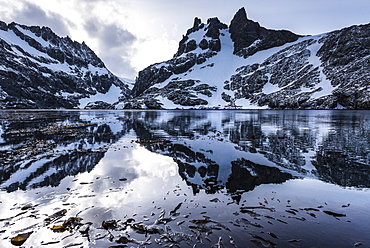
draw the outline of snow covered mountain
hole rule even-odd
[[[207,23],[203,23],[199,18],[195,18],[193,27],[188,30],[179,43],[179,48],[172,59],[152,65],[139,72],[133,87],[128,82],[113,75],[91,49],[85,43],[79,44],[68,37],[62,38],[56,35],[50,28],[34,26],[29,27],[15,23],[7,24],[0,21],[0,109],[19,108],[37,108],[56,109],[60,108],[119,109],[145,108],[154,109],[229,109],[241,108],[250,109],[258,108],[281,109],[370,109],[370,69],[370,24],[350,27],[324,34],[312,36],[301,36],[285,30],[272,30],[261,27],[258,23],[248,19],[245,9],[241,8],[235,15],[229,25],[222,23],[216,17],[208,19]]]
[[[104,64],[86,44],[73,41],[68,37],[60,38],[48,27],[26,26],[15,23],[7,24],[0,21],[0,108],[85,108],[104,108],[112,108],[111,104],[117,101],[120,96],[122,100],[129,95],[130,91],[126,83],[111,73]],[[101,102],[104,98],[109,98],[109,101]]]
[[[235,14],[229,26],[214,18],[209,19],[206,24],[196,17],[194,24],[179,43],[178,51],[171,60],[151,65],[140,72],[132,90],[133,98],[116,105],[117,108],[163,108],[167,109],[210,108],[261,108],[284,109],[332,109],[336,108],[355,109],[370,109],[370,93],[370,25],[354,26],[324,34],[313,36],[300,36],[284,30],[271,30],[261,27],[258,23],[248,19],[244,7]]]

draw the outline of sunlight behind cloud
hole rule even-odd
[[[171,59],[176,52],[178,47],[178,43],[173,40],[169,40],[167,35],[163,34],[162,36],[158,37],[151,37],[147,38],[135,43],[135,47],[137,50],[137,54],[132,59],[132,64],[137,71],[143,70],[149,65],[162,62],[163,61]]]

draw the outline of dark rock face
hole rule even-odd
[[[257,40],[260,34],[260,27],[259,23],[249,20],[248,20],[245,9],[241,8],[235,15],[230,24],[229,32],[230,32],[232,40],[234,41],[234,53],[238,52],[239,51],[243,48],[250,46],[253,42]]]
[[[137,98],[131,99],[126,102],[125,108],[143,108],[141,107],[152,109],[162,109],[162,105],[156,97],[165,97],[169,100],[176,104],[184,106],[191,106],[206,105],[209,103],[205,100],[198,97],[201,96],[206,96],[211,97],[216,90],[216,88],[207,84],[200,84],[200,81],[194,80],[178,80],[174,78],[165,86],[161,88],[152,87],[146,90],[141,98]]]
[[[164,66],[159,67],[159,65],[152,65],[139,72],[138,77],[132,91],[133,96],[138,96],[147,89],[151,86],[157,83],[160,83],[169,78],[173,73],[170,71]]]
[[[234,54],[245,57],[245,58],[256,53],[256,52],[274,47],[280,46],[288,42],[292,42],[297,40],[300,36],[293,33],[289,31],[283,30],[279,31],[273,30],[269,30],[260,26],[259,23],[248,19],[245,9],[241,8],[235,15],[230,25],[229,30],[231,37],[234,42]],[[254,42],[254,46],[250,47]]]
[[[336,31],[330,33],[321,40],[323,44],[318,53],[321,58],[324,68],[324,73],[331,82],[333,86],[338,87],[333,91],[333,96],[339,104],[349,109],[370,109],[370,100],[369,96],[370,90],[369,86],[370,78],[369,72],[370,64],[370,60],[368,56],[370,55],[370,24],[367,25],[355,26]]]
[[[49,28],[45,27],[31,26],[32,27],[12,23],[8,25],[4,22],[0,22],[0,55],[0,108],[77,108],[79,104],[79,99],[91,96],[97,93],[107,93],[111,86],[114,85],[121,88],[123,97],[127,97],[130,93],[128,86],[106,69],[104,64],[86,44],[73,41],[68,37],[62,38],[58,36]]]
[[[144,102],[145,106],[149,109],[162,109],[162,104],[154,99],[145,99]]]
[[[221,35],[220,31],[229,28],[226,24],[220,22],[218,18],[216,17],[208,19],[207,24],[201,23],[200,19],[196,17],[194,21],[193,27],[187,30],[186,34],[180,42],[178,50],[174,57],[178,57],[185,53],[195,50],[198,46],[204,50],[209,48],[213,51],[220,51],[221,48],[219,36]],[[197,41],[193,39],[189,40],[189,36],[194,33],[201,30],[205,31],[204,37],[201,41]]]
[[[186,36],[184,37],[186,37],[191,33],[193,33],[200,30],[200,29],[204,28],[204,24],[202,22],[200,18],[196,17],[195,16],[193,27],[187,30]]]
[[[318,42],[312,38],[301,42],[283,49],[269,57],[262,63],[243,66],[237,69],[237,73],[231,76],[230,80],[225,82],[224,89],[235,91],[235,98],[238,99],[246,98],[261,106],[267,105],[271,108],[279,109],[292,108],[299,108],[311,106],[314,104],[320,108],[334,108],[329,102],[309,102],[311,94],[315,93],[315,85],[320,82],[320,77],[319,68],[309,63],[309,59],[312,51],[308,48]],[[268,93],[264,88],[267,83],[275,86],[279,91]],[[312,89],[311,92],[301,92],[301,87]]]
[[[208,19],[207,24],[208,24],[207,31],[205,35],[205,36],[209,37],[213,39],[219,40],[220,32],[220,30],[225,29],[226,29],[229,27],[225,24],[221,23],[217,17],[212,18]]]

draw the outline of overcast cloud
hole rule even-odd
[[[79,42],[85,41],[88,46],[93,49],[111,71],[120,76],[131,78],[135,78],[138,71],[153,63],[160,62],[171,58],[176,51],[178,44],[186,30],[192,26],[194,17],[200,17],[204,23],[208,18],[216,16],[223,22],[229,24],[233,16],[239,8],[246,7],[248,18],[260,23],[264,27],[274,29],[287,29],[299,34],[317,34],[322,33],[356,24],[370,23],[370,2],[366,0],[247,0],[139,0],[7,0],[0,0],[0,20],[7,22],[13,21],[27,25],[48,26],[60,36],[68,35],[73,39]]]
[[[136,37],[131,33],[125,29],[122,28],[113,23],[111,24],[107,24],[93,20],[89,20],[85,23],[84,27],[86,31],[91,39],[95,39],[97,37],[101,37],[98,40],[99,54],[101,59],[109,63],[109,69],[120,75],[128,74],[129,75],[135,75],[136,73],[135,69],[131,65],[130,61],[134,53],[133,43],[136,41]]]
[[[48,26],[53,27],[53,31],[57,33],[61,36],[65,36],[69,35],[69,30],[68,26],[72,26],[70,27],[73,28],[73,23],[67,24],[67,20],[64,19],[60,14],[53,12],[48,12],[48,13],[39,6],[33,3],[20,1],[21,2],[15,5],[11,2],[1,3],[5,1],[0,0],[1,6],[0,12],[1,16],[7,16],[7,20],[10,22],[14,21],[21,24],[32,25],[44,26]]]

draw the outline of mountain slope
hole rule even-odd
[[[300,36],[285,30],[271,30],[261,27],[258,23],[248,19],[244,7],[235,14],[230,26],[220,22],[217,18],[210,18],[205,25],[199,18],[195,18],[194,24],[179,43],[179,49],[171,60],[149,66],[140,72],[132,91],[134,98],[123,102],[118,106],[126,108],[260,108],[287,109],[331,109],[336,108],[369,109],[369,79],[370,25],[355,26],[316,36]]]
[[[119,95],[123,99],[129,95],[130,91],[125,83],[111,73],[104,64],[86,44],[73,41],[68,37],[62,38],[56,35],[49,27],[26,26],[15,23],[7,24],[0,21],[0,108],[84,108],[89,101],[89,97],[98,94],[108,94],[115,93],[117,102]]]

